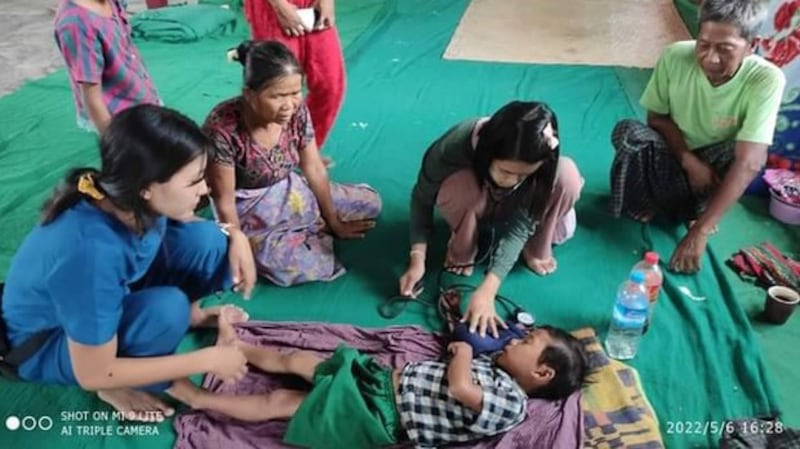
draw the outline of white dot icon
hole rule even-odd
[[[6,420],[5,422],[7,429],[11,431],[15,431],[19,428],[21,423],[19,418],[15,416],[9,416]]]

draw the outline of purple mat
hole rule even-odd
[[[408,362],[440,358],[444,346],[441,338],[418,327],[408,326],[375,329],[359,328],[347,325],[333,325],[317,323],[298,323],[250,322],[237,327],[238,335],[243,341],[280,350],[310,350],[324,356],[331,354],[340,343],[344,343],[388,365],[398,367]],[[522,424],[506,434],[468,445],[452,446],[464,448],[532,449],[539,448],[571,449],[582,447],[583,417],[580,405],[580,393],[576,392],[565,401],[553,402],[533,399],[528,401],[528,416]],[[175,449],[255,449],[290,448],[281,441],[287,422],[243,423],[217,414],[198,411],[191,411],[177,417],[174,422],[177,435]],[[225,385],[209,374],[203,381],[204,388],[224,394],[250,394],[267,392],[279,387],[302,388],[303,382],[284,376],[268,375],[252,369],[243,380],[234,385]],[[408,444],[399,447],[412,447]]]

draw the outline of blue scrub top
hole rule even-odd
[[[107,343],[116,335],[121,320],[123,299],[130,291],[130,285],[143,277],[156,257],[165,233],[167,219],[160,217],[153,228],[142,236],[137,236],[115,218],[82,199],[77,205],[65,211],[49,224],[36,226],[25,239],[13,258],[8,272],[3,299],[3,315],[8,327],[8,335],[12,345],[17,345],[40,330],[62,328],[71,340],[86,345],[101,345]]]

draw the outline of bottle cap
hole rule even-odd
[[[633,282],[639,284],[644,283],[645,279],[645,276],[643,272],[637,270],[637,271],[632,272],[629,279]]]
[[[645,253],[644,258],[645,262],[651,265],[657,265],[659,261],[659,257],[658,253],[651,251]]]

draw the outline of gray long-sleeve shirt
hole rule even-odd
[[[430,146],[424,155],[417,181],[412,191],[411,200],[410,241],[412,245],[416,243],[427,243],[433,231],[433,210],[441,184],[447,177],[460,170],[473,167],[474,149],[472,141],[472,133],[480,118],[466,120],[454,126]],[[488,270],[503,279],[514,266],[526,242],[536,228],[527,214],[527,207],[516,207],[508,223],[497,234],[499,238]],[[505,201],[515,201],[512,197]]]

